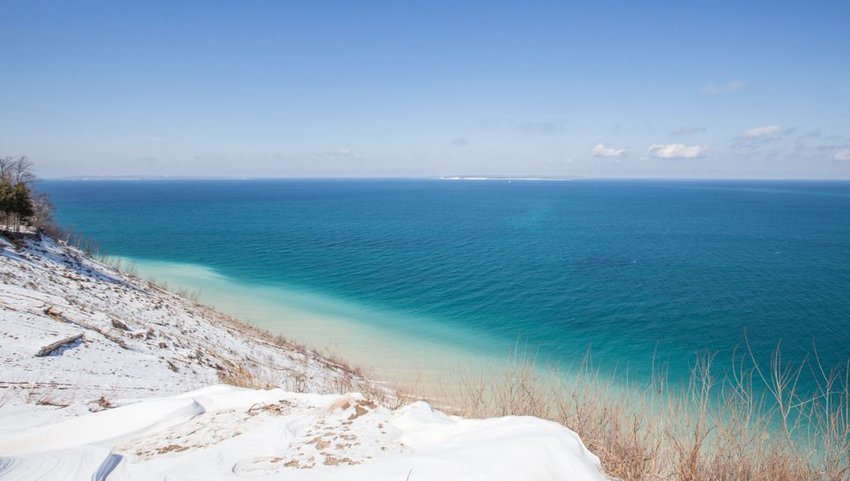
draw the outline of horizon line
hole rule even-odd
[[[604,177],[582,176],[544,176],[522,175],[512,176],[484,175],[402,176],[237,176],[145,175],[71,175],[69,176],[57,176],[39,177],[36,181],[226,181],[285,180],[430,180],[457,181],[524,181],[529,182],[542,181],[546,182],[557,181],[567,182],[572,181],[598,181],[602,180],[615,181],[797,181],[850,182],[850,178],[800,177]]]

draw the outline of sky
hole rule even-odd
[[[0,1],[0,155],[29,155],[41,177],[88,176],[358,177],[419,177],[464,175],[647,178],[850,178],[850,2],[815,1],[655,2],[618,1],[570,2],[312,1],[48,2]]]

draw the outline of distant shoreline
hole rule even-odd
[[[564,181],[587,182],[673,182],[691,183],[696,182],[728,182],[732,183],[743,182],[810,182],[843,184],[850,183],[850,178],[817,178],[759,177],[732,178],[703,177],[617,177],[551,176],[508,176],[464,175],[389,177],[364,176],[360,177],[344,177],[332,176],[326,177],[304,176],[270,176],[266,177],[252,176],[179,176],[116,175],[112,176],[86,175],[77,176],[43,176],[38,181],[59,182],[137,181],[305,181],[461,181]]]

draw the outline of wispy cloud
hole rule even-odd
[[[667,159],[691,159],[701,157],[707,151],[708,147],[704,145],[688,145],[677,143],[673,144],[654,144],[649,146],[646,153],[647,157]]]
[[[611,157],[615,158],[620,157],[626,154],[626,149],[622,148],[618,148],[599,143],[594,146],[592,150],[592,155],[595,157]]]
[[[834,160],[843,161],[850,161],[850,148],[844,148],[846,149],[841,149],[834,152],[833,158]]]
[[[704,88],[702,92],[705,95],[723,95],[741,91],[746,87],[746,83],[740,80],[733,80],[723,84],[713,84]]]
[[[458,137],[456,138],[455,138],[450,141],[451,145],[458,146],[458,147],[465,146],[469,144],[469,140],[467,138],[463,137]]]
[[[707,129],[704,127],[681,127],[669,132],[668,135],[674,137],[684,136],[707,132]]]
[[[339,148],[334,150],[320,151],[313,151],[312,156],[317,159],[321,159],[331,161],[360,161],[364,159],[348,148]]]
[[[765,153],[764,158],[769,159],[773,162],[815,165],[819,164],[824,165],[824,162],[846,162],[850,161],[850,143],[845,142],[834,144],[812,143],[804,141],[797,141],[791,146],[778,147],[771,152]],[[758,152],[756,149],[752,152]]]
[[[778,125],[767,125],[753,128],[744,131],[738,135],[739,138],[751,140],[777,137],[787,132],[787,129]]]

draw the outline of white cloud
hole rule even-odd
[[[451,145],[458,146],[460,147],[469,144],[469,142],[467,138],[463,137],[458,137],[451,140]]]
[[[656,144],[650,145],[645,156],[666,159],[691,159],[700,157],[706,151],[708,147],[704,145],[688,145],[675,143],[677,144]]]
[[[746,87],[746,83],[740,80],[733,80],[724,84],[716,85],[709,85],[703,89],[703,94],[708,95],[722,95],[731,93],[736,92],[742,90]]]
[[[833,157],[834,160],[845,161],[850,161],[850,149],[842,149],[836,151]]]
[[[592,150],[592,155],[595,157],[621,157],[626,153],[626,149],[622,148],[610,147],[600,143],[594,146]]]
[[[786,132],[784,127],[777,125],[768,125],[766,126],[762,126],[749,129],[739,134],[739,138],[748,139],[758,139],[775,137]]]

